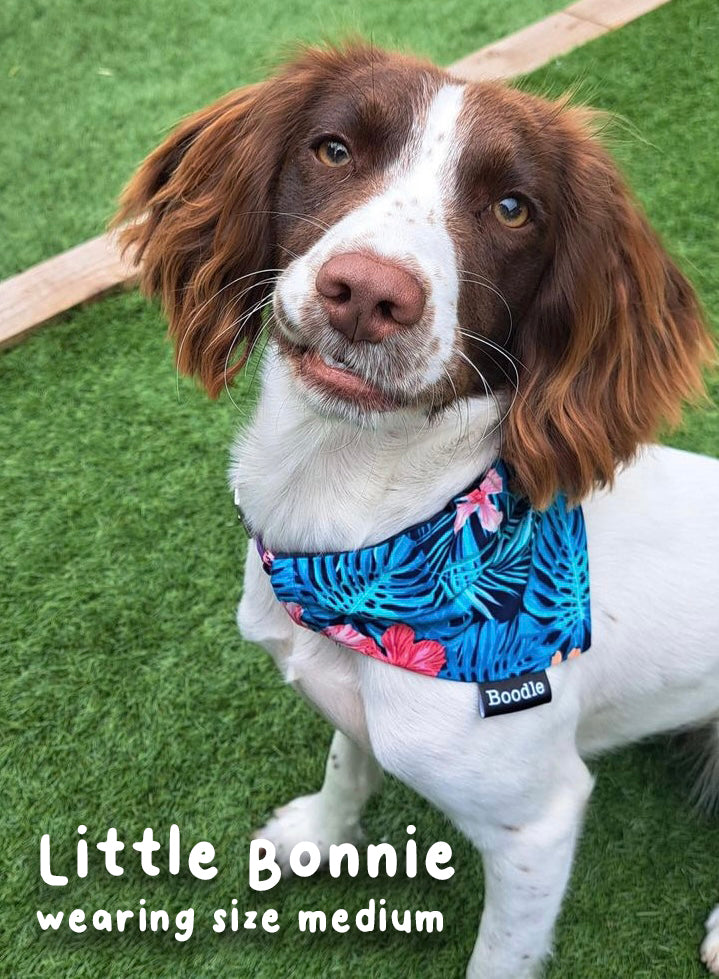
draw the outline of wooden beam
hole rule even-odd
[[[132,283],[137,277],[137,272],[120,256],[114,233],[106,233],[83,243],[0,283],[0,348],[19,342],[32,330],[77,305],[97,298],[119,285]]]
[[[563,11],[554,14],[472,54],[451,65],[449,70],[461,78],[476,81],[499,79],[504,80],[531,72],[557,57],[606,33],[606,27],[570,15]]]
[[[137,277],[136,270],[118,254],[115,234],[109,233],[97,237],[0,283],[0,348],[19,342],[31,331],[78,304],[98,298],[113,288],[134,282]],[[450,65],[448,70],[466,80],[507,79],[530,72],[579,46],[620,27],[670,0],[579,0],[566,8]]]
[[[583,44],[595,39],[670,1],[668,0],[579,0],[561,11],[551,15],[452,64],[448,70],[465,79],[475,81],[498,79],[507,79],[528,73]]]
[[[608,30],[615,30],[670,1],[668,0],[580,0],[566,8],[565,13],[574,17],[591,21],[603,26]]]

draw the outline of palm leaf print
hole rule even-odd
[[[431,593],[433,585],[431,571],[421,553],[414,547],[412,539],[400,536],[384,544],[351,552],[301,557],[285,562],[281,558],[273,564],[272,579],[273,587],[280,600],[295,602],[311,611],[312,620],[322,627],[340,618],[371,617],[390,621],[397,618],[404,608],[416,608],[426,594]],[[317,594],[322,594],[322,609],[317,608]]]
[[[452,679],[472,681],[488,681],[501,679],[546,668],[549,658],[544,644],[541,627],[531,616],[521,614],[508,621],[502,622],[494,620],[478,623],[466,630],[453,648],[454,656],[443,674]]]
[[[560,497],[550,509],[541,515],[533,551],[532,567],[524,597],[524,606],[527,612],[545,627],[545,643],[565,652],[575,647],[587,649],[590,636],[589,574],[585,527],[580,507],[568,510],[564,499]]]
[[[531,552],[529,545],[533,532],[533,515],[525,504],[508,494],[503,494],[500,503],[504,518],[497,532],[486,532],[480,527],[477,515],[473,515],[457,536],[455,549],[446,569],[441,572],[438,580],[442,590],[442,600],[453,604],[457,611],[472,610],[490,618],[508,618],[519,606],[523,589],[528,575]]]
[[[560,495],[545,513],[532,510],[528,502],[508,489],[508,470],[499,462],[476,488],[454,498],[437,514],[381,543],[335,554],[271,554],[266,564],[276,596],[298,624],[323,632],[338,642],[369,655],[386,655],[385,635],[412,636],[411,651],[432,649],[440,677],[457,680],[497,680],[546,668],[560,654],[588,648],[590,637],[589,581],[585,531],[581,509],[569,510]],[[427,658],[405,655],[410,648],[405,642],[390,662],[408,669]]]

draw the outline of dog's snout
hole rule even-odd
[[[411,327],[418,323],[424,310],[426,299],[425,289],[417,277],[407,269],[396,263],[380,259],[369,254],[357,252],[335,255],[323,264],[317,275],[316,287],[332,327],[345,335],[351,342],[364,341],[376,343],[402,328]]]

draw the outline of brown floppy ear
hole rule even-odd
[[[261,326],[261,303],[268,291],[266,267],[271,264],[271,188],[280,154],[281,125],[274,134],[265,123],[269,85],[255,85],[231,94],[190,117],[145,160],[124,191],[115,223],[133,221],[121,232],[120,241],[140,267],[140,286],[149,295],[159,295],[169,321],[169,332],[176,342],[176,361],[181,372],[196,375],[214,397],[243,363],[229,364],[234,350],[248,351]]]
[[[610,157],[591,134],[592,114],[582,109],[563,110],[559,120],[558,146],[564,158],[555,252],[544,274],[531,310],[519,329],[516,352],[520,363],[519,393],[508,416],[504,454],[515,470],[519,485],[535,506],[546,507],[559,490],[576,503],[596,486],[611,484],[617,466],[631,459],[639,445],[655,438],[661,425],[678,423],[683,401],[703,391],[702,367],[714,354],[693,289],[666,253],[627,189]]]
[[[339,49],[308,48],[269,81],[239,90],[190,117],[143,163],[124,191],[115,224],[135,221],[121,232],[121,243],[141,266],[140,283],[146,294],[159,294],[169,321],[169,332],[175,341],[178,369],[197,376],[214,397],[244,363],[261,328],[263,304],[272,290],[275,269],[273,192],[285,154],[302,122],[304,107],[312,102],[330,79],[339,78],[355,63],[376,59],[372,50],[352,42]]]

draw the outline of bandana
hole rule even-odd
[[[581,507],[570,508],[561,494],[545,512],[532,509],[526,499],[509,491],[507,466],[501,460],[468,490],[451,500],[439,513],[375,545],[338,553],[274,554],[255,541],[276,596],[297,624],[318,632],[362,654],[414,672],[450,680],[494,684],[520,677],[535,684],[505,683],[510,693],[493,695],[511,711],[551,699],[551,692],[541,700],[533,675],[589,649],[591,635],[588,559],[584,519]]]

